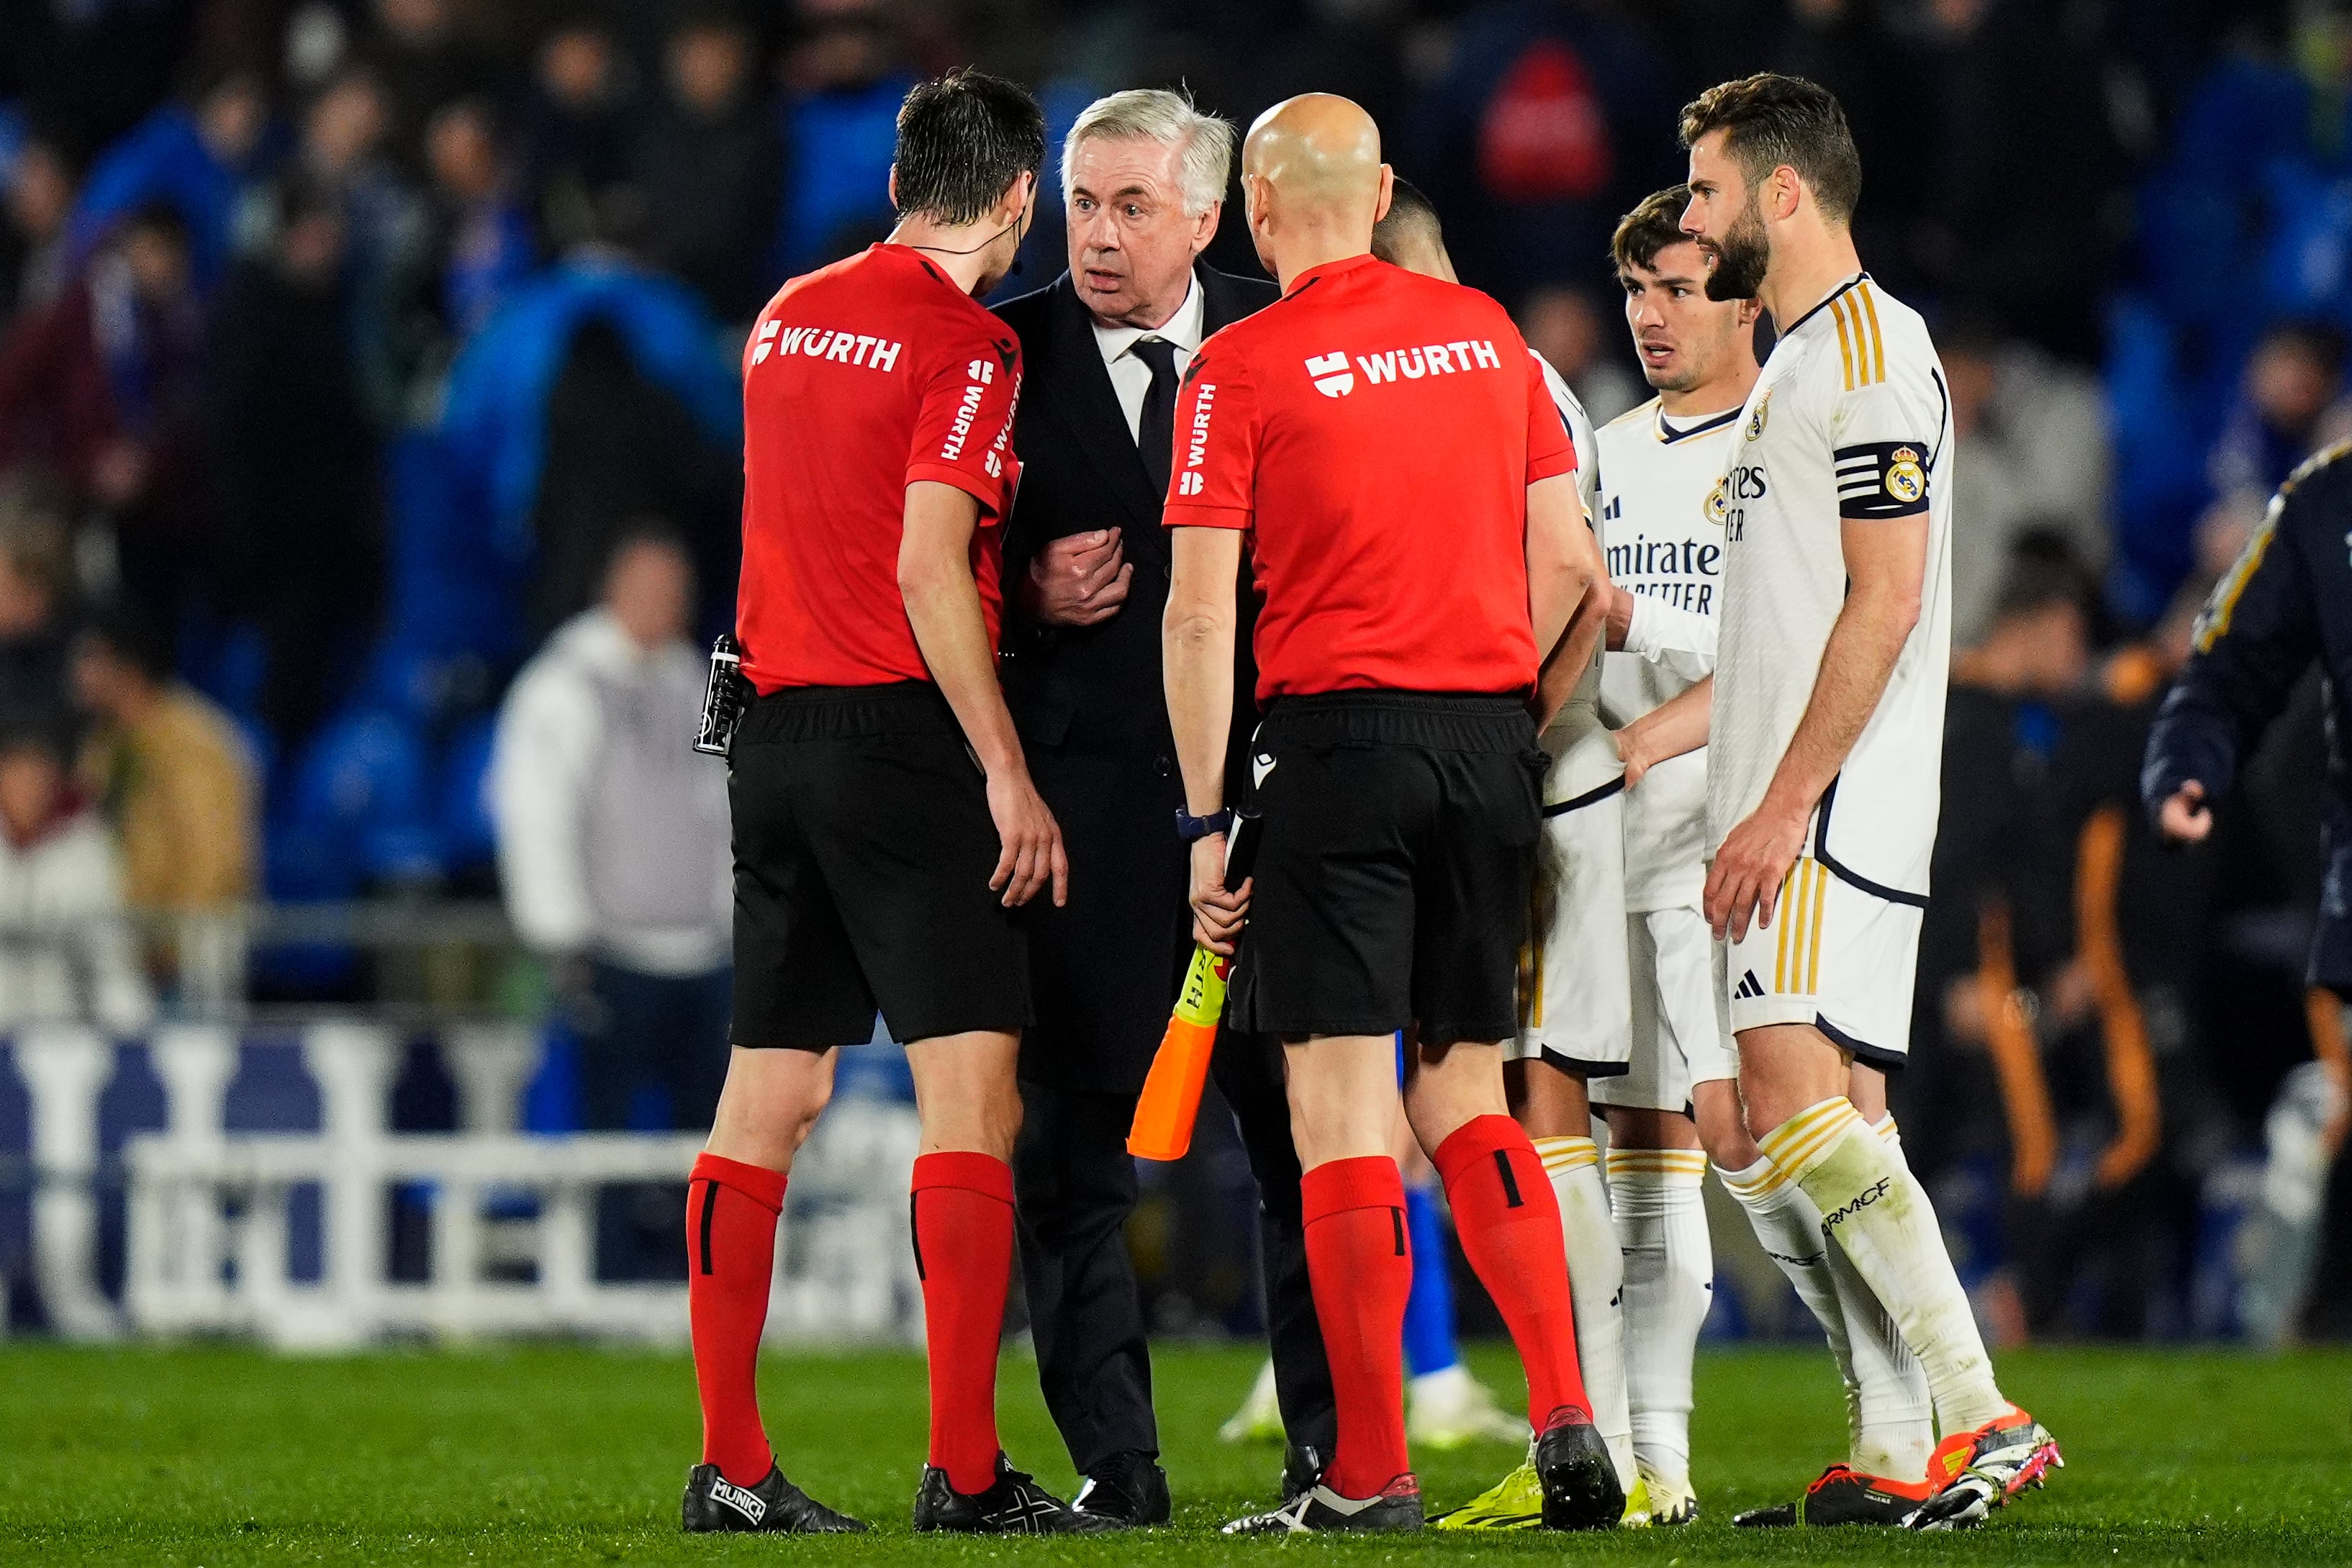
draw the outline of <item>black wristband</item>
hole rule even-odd
[[[1180,807],[1175,813],[1177,832],[1181,841],[1189,844],[1213,835],[1226,832],[1230,829],[1233,814],[1229,808],[1206,816],[1193,817]]]

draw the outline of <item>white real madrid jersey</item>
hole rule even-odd
[[[1949,639],[1952,428],[1946,379],[1922,318],[1876,287],[1865,272],[1851,278],[1781,333],[1743,411],[1728,458],[1722,619],[1709,737],[1708,849],[1759,804],[1805,711],[1847,586],[1840,522],[1928,517],[1928,545],[1919,617],[1898,657],[1885,691],[1817,811],[1814,854],[1855,886],[1909,902],[1924,899],[1937,813]]]
[[[1599,505],[1599,486],[1596,434],[1587,411],[1561,376],[1539,353],[1535,355],[1548,390],[1569,431],[1577,454],[1577,486],[1589,517],[1597,520]]]
[[[1596,648],[1592,665],[1546,732],[1543,747],[1555,758],[1555,766],[1546,786],[1547,804],[1574,798],[1606,783],[1615,773],[1613,747],[1574,744],[1579,738],[1600,730],[1599,704],[1601,654]],[[1588,520],[1597,532],[1600,527],[1600,475],[1597,437],[1590,417],[1580,400],[1555,369],[1538,353],[1536,358],[1553,401],[1568,428],[1578,455],[1577,486]]]
[[[1610,579],[1634,596],[1634,612],[1623,651],[1605,654],[1601,692],[1601,716],[1617,729],[1664,704],[1710,672],[1716,661],[1724,556],[1726,461],[1740,409],[1688,419],[1669,418],[1654,399],[1610,423],[1598,433],[1601,503],[1598,514]],[[1637,912],[1696,904],[1703,892],[1707,762],[1703,749],[1657,764],[1624,799],[1626,909]]]

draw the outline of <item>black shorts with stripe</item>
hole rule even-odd
[[[1424,1044],[1505,1040],[1517,1033],[1517,972],[1538,842],[1541,782],[1549,764],[1523,702],[1512,696],[1362,691],[1276,699],[1252,743],[1250,807],[1263,817],[1249,925],[1238,947],[1231,1020],[1239,1029],[1284,1035],[1379,1035],[1418,1021]]]
[[[928,682],[874,686],[789,688],[753,700],[733,743],[730,782],[734,852],[734,1043],[820,1051],[870,1040],[877,1009],[893,1039],[907,1041],[971,1031],[1018,1031],[1031,1021],[1027,946],[1018,918],[987,885],[1001,852],[982,777],[946,698]]]

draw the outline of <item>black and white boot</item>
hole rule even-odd
[[[715,1464],[698,1464],[690,1470],[682,1503],[682,1530],[687,1532],[753,1531],[789,1533],[839,1533],[866,1531],[867,1524],[828,1508],[805,1495],[773,1467],[762,1480],[749,1490],[728,1482]]]
[[[956,1492],[944,1469],[926,1466],[914,1506],[913,1525],[915,1531],[990,1534],[1087,1533],[1121,1528],[1113,1519],[1074,1510],[1039,1486],[1030,1475],[1013,1469],[1004,1455],[998,1454],[994,1480],[978,1495]]]
[[[1235,1519],[1222,1528],[1225,1535],[1265,1533],[1282,1534],[1312,1532],[1419,1531],[1424,1524],[1417,1478],[1408,1473],[1399,1476],[1374,1496],[1364,1499],[1348,1499],[1319,1480],[1273,1511]]]

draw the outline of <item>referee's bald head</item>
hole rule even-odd
[[[1264,263],[1287,286],[1292,270],[1342,256],[1366,254],[1371,229],[1387,207],[1390,170],[1381,160],[1379,129],[1362,107],[1339,95],[1307,92],[1282,101],[1260,114],[1244,141],[1242,183],[1253,237]]]

